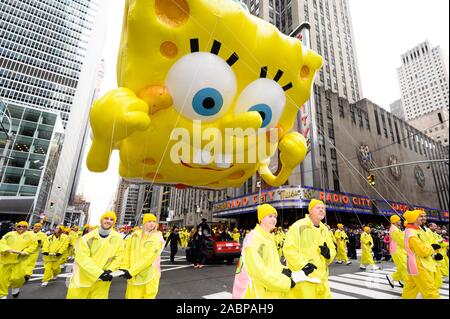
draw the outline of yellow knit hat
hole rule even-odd
[[[367,226],[365,227],[364,228],[365,233],[366,232],[370,232],[371,228]]]
[[[344,226],[343,224],[337,224],[337,227],[340,228]]]
[[[390,221],[392,224],[396,223],[402,219],[397,215],[393,215],[390,217]]]
[[[311,199],[311,200],[308,207],[308,211],[310,212],[313,207],[319,204],[325,205],[324,204],[321,200],[313,199]]]
[[[115,212],[111,211],[107,211],[109,212],[105,212],[100,218],[100,221],[107,217],[115,219],[114,220],[114,225],[116,222],[117,218]]]
[[[150,213],[148,213],[143,215],[143,225],[147,223],[148,222],[152,221],[156,222],[157,218],[154,214]]]
[[[275,214],[277,217],[277,212],[275,208],[272,206],[268,204],[259,205],[257,209],[258,219],[259,224],[263,218],[270,214]]]
[[[417,210],[419,213],[419,215],[427,216],[427,215],[426,211],[422,210]]]
[[[409,224],[413,224],[418,218],[420,215],[422,211],[417,210],[411,211],[407,210],[403,215],[403,216],[405,219]]]
[[[84,229],[89,229],[90,228],[90,224],[85,224],[83,228]]]
[[[21,221],[15,225],[17,226],[15,227],[20,226],[26,226],[28,229],[29,225],[26,221]]]
[[[38,226],[38,227],[42,228],[42,224],[41,223],[38,223],[34,224],[34,227]]]

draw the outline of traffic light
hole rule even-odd
[[[54,202],[50,202],[50,206],[49,207],[50,209],[54,207]]]
[[[375,176],[372,174],[370,174],[367,178],[369,185],[374,186],[375,186]]]

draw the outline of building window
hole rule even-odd
[[[356,119],[354,107],[353,105],[350,105],[350,109],[351,119],[353,124],[356,124]]]
[[[374,109],[375,123],[376,121],[377,134],[380,135],[381,135],[380,125],[378,116],[378,112],[375,110]]]
[[[394,122],[396,135],[397,136],[397,140],[398,144],[402,144],[401,143],[398,127],[397,122]]]

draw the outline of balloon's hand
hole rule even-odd
[[[145,101],[137,97],[131,90],[124,88],[119,88],[109,92],[104,96],[95,102],[92,108],[90,116],[90,120],[93,136],[92,144],[87,159],[87,165],[89,169],[94,172],[102,172],[107,169],[112,149],[117,147],[120,142],[135,132],[146,130],[150,124],[149,107]]]
[[[291,132],[283,137],[279,143],[280,159],[283,165],[290,169],[293,169],[301,163],[305,158],[307,154],[307,144],[305,138],[300,133],[296,132]]]

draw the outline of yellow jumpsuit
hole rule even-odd
[[[233,299],[270,299],[287,298],[291,285],[291,279],[282,273],[284,267],[280,262],[274,240],[273,235],[262,229],[260,225],[257,225],[245,238],[241,256],[236,273],[233,288]]]
[[[434,234],[429,228],[425,227],[423,229],[422,227],[418,233],[418,236],[422,241],[425,245],[431,246],[431,245],[436,243]],[[432,262],[435,263],[437,272],[436,270],[434,273],[435,284],[438,289],[442,288],[443,280],[441,271],[439,271],[440,264],[438,263],[441,261],[437,261],[433,259],[432,258]]]
[[[64,253],[63,260],[65,263],[68,259],[68,258],[74,255],[74,251],[75,245],[78,239],[78,233],[73,231],[71,231],[68,236],[69,243],[66,252]]]
[[[418,293],[420,292],[423,299],[440,299],[439,291],[435,283],[436,264],[432,258],[434,251],[432,247],[425,243],[418,236],[420,232],[419,227],[407,226],[405,233],[405,249],[407,253],[407,266],[408,274],[405,281],[402,296],[403,299],[416,299]]]
[[[389,232],[391,238],[390,247],[390,253],[396,267],[396,271],[392,275],[392,280],[404,282],[407,276],[406,259],[406,252],[404,248],[404,240],[405,236],[404,232],[394,225],[391,224]]]
[[[434,232],[432,234],[433,244],[437,244],[441,246],[441,248],[435,251],[441,254],[444,258],[444,259],[440,261],[436,261],[437,263],[438,270],[440,271],[442,277],[448,277],[449,275],[449,269],[447,252],[448,248],[448,243],[444,242],[444,239],[438,233]]]
[[[341,261],[345,263],[348,262],[347,249],[347,245],[348,237],[345,231],[337,229],[334,235],[336,240],[337,250],[336,261]]]
[[[142,237],[142,229],[132,235],[126,242],[126,247],[123,262],[120,268],[128,270],[132,278],[127,281],[126,299],[154,299],[157,295],[161,273],[160,266],[160,256],[165,243],[161,232],[156,231],[146,236]]]
[[[7,296],[9,287],[14,288],[20,288],[25,282],[25,270],[29,256],[24,256],[13,253],[5,252],[8,250],[17,250],[31,254],[36,250],[37,244],[36,236],[30,231],[26,231],[21,234],[15,231],[11,231],[3,236],[0,242],[0,297]]]
[[[328,267],[336,256],[336,250],[330,232],[324,224],[320,223],[319,227],[315,227],[307,214],[304,218],[294,223],[290,228],[286,235],[283,248],[283,252],[287,262],[287,266],[294,272],[302,270],[308,263],[313,263],[317,268],[307,277],[320,279],[322,283],[318,284],[307,282],[299,282],[292,290],[292,297],[302,299],[328,299],[332,298],[328,281]],[[325,242],[330,251],[330,258],[326,259],[321,255],[319,246],[323,246]]]
[[[121,235],[112,229],[108,237],[102,238],[99,234],[97,228],[79,239],[75,251],[75,259],[72,276],[70,282],[66,298],[69,299],[108,299],[111,282],[106,282],[99,280],[100,275],[107,270],[113,272],[119,269],[122,262],[124,251],[124,241]]]
[[[27,264],[25,270],[25,274],[29,276],[32,274],[39,256],[39,252],[42,247],[44,242],[46,238],[46,234],[41,231],[37,232],[39,233],[34,233],[36,237],[38,244],[35,251],[31,253],[27,260]]]
[[[361,244],[362,252],[361,261],[361,265],[375,265],[375,264],[372,253],[373,241],[373,239],[371,235],[365,232],[364,231],[361,235]]]
[[[69,241],[67,235],[61,234],[59,238],[54,235],[49,236],[45,238],[42,249],[42,253],[56,254],[57,253],[61,254],[60,256],[52,255],[43,255],[44,267],[44,275],[41,282],[47,282],[60,274],[61,270],[60,266],[62,263],[63,254],[67,249]]]

